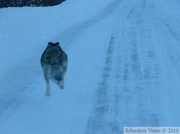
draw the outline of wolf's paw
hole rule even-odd
[[[60,83],[58,84],[60,88],[60,89],[64,89],[64,81],[60,81]]]
[[[50,92],[46,92],[45,95],[46,96],[50,96],[51,95]]]
[[[64,89],[64,85],[60,85],[60,87],[59,85],[60,89]]]

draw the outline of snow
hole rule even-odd
[[[137,126],[138,127],[161,126],[180,126],[179,100],[180,94],[180,68],[180,51],[179,47],[180,41],[180,30],[178,30],[180,19],[180,2],[176,0],[171,1],[167,0],[128,0],[130,1],[110,0],[67,0],[60,5],[52,7],[20,8],[10,8],[0,9],[0,43],[1,41],[0,52],[1,61],[0,64],[0,88],[1,92],[0,97],[0,133],[5,134],[10,134],[14,133],[21,134],[115,134],[123,133],[123,127]],[[67,74],[65,77],[65,89],[61,91],[55,83],[51,83],[51,97],[45,97],[45,84],[40,63],[40,57],[49,41],[55,42],[59,41],[63,49],[68,55],[69,62]]]

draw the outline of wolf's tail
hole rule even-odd
[[[53,66],[52,64],[51,73],[52,76],[54,81],[57,82],[61,81],[62,79],[62,72],[61,68],[58,64],[54,64]]]

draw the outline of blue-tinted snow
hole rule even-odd
[[[130,0],[126,1],[114,0],[97,0],[68,0],[59,6],[40,8],[12,8],[0,9],[0,55],[1,59],[0,66],[0,133],[5,134],[10,134],[14,133],[21,134],[116,134],[123,133],[123,127],[132,126],[180,126],[179,102],[180,94],[180,65],[179,61],[180,57],[180,29],[180,2],[177,0],[170,1],[166,0],[152,0],[148,1],[140,0]],[[45,84],[42,73],[39,60],[42,53],[49,41],[59,41],[62,47],[68,55],[69,59],[68,70],[65,79],[65,89],[61,90],[53,83],[51,83],[52,94],[49,98],[44,96],[45,90]]]

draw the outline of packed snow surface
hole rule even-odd
[[[67,0],[60,5],[52,7],[40,7],[8,8],[0,9],[0,55],[1,59],[0,66],[0,134],[107,134],[123,134],[123,127],[149,127],[180,126],[180,55],[180,0],[99,0]],[[65,79],[65,89],[61,90],[56,84],[51,83],[51,96],[45,97],[45,84],[40,63],[40,57],[46,47],[48,42],[56,42],[59,41],[63,50],[68,54],[68,69]]]

